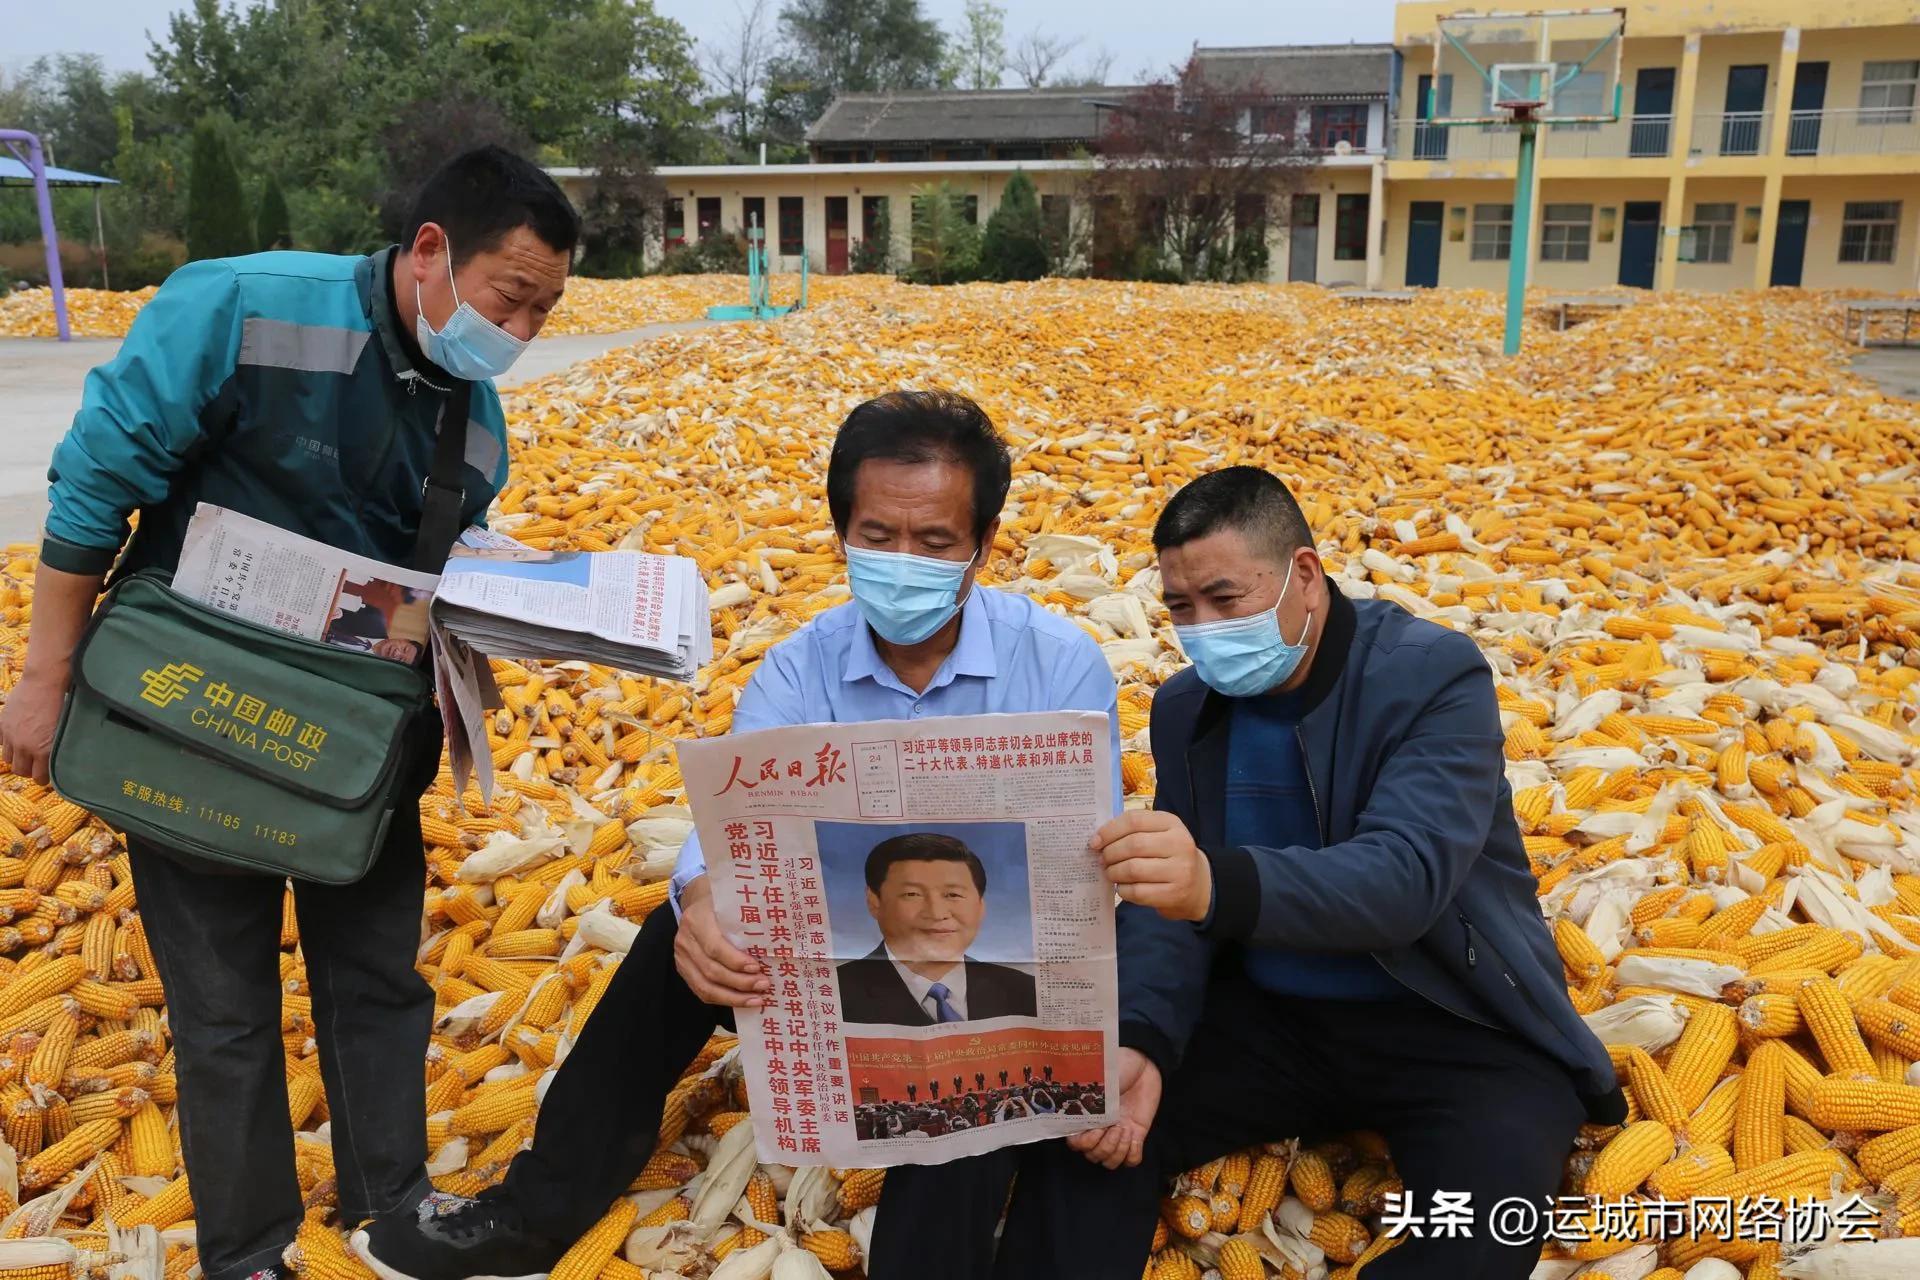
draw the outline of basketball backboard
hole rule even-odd
[[[1433,66],[1427,101],[1418,105],[1423,122],[1434,126],[1504,124],[1530,119],[1542,123],[1592,123],[1617,121],[1621,104],[1621,45],[1626,11],[1618,8],[1451,15],[1436,19]]]

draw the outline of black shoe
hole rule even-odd
[[[419,1205],[375,1218],[353,1234],[349,1242],[354,1253],[384,1280],[542,1280],[567,1249],[568,1243],[533,1232],[509,1199],[495,1192],[469,1200],[437,1193],[422,1200]]]

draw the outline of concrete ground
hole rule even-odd
[[[45,510],[46,471],[53,449],[64,434],[81,402],[84,378],[89,370],[113,357],[120,343],[114,339],[77,339],[68,343],[34,339],[0,339],[0,545],[37,541]],[[707,326],[711,321],[699,320],[647,326],[617,333],[537,339],[499,384],[504,390],[614,349],[668,333]]]
[[[1875,382],[1886,395],[1920,400],[1920,347],[1876,347],[1863,350],[1851,362],[1852,372]]]

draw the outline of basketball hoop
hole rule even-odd
[[[1504,350],[1511,356],[1519,350],[1524,305],[1537,135],[1542,128],[1614,122],[1621,110],[1620,68],[1625,9],[1609,8],[1444,14],[1433,17],[1433,74],[1424,78],[1421,122],[1441,135],[1423,139],[1421,159],[1445,159],[1447,129],[1465,127],[1508,126],[1517,134],[1512,228],[1508,272]]]

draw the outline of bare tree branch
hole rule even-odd
[[[1265,270],[1264,224],[1275,198],[1303,187],[1315,159],[1290,129],[1277,133],[1254,130],[1255,114],[1278,101],[1259,85],[1228,90],[1207,83],[1196,58],[1174,76],[1145,84],[1106,116],[1100,143],[1101,161],[1091,178],[1099,228],[1097,254],[1123,270],[1166,275],[1180,280],[1245,278]],[[1128,263],[1113,263],[1115,253],[1127,255]]]
[[[701,68],[720,100],[730,138],[741,149],[747,148],[754,130],[755,116],[766,85],[768,66],[774,51],[776,36],[768,0],[736,0],[736,19],[722,37],[701,52]]]
[[[1028,90],[1034,90],[1048,86],[1054,69],[1080,42],[1080,37],[1066,38],[1049,35],[1037,28],[1020,39],[1009,58],[1010,69]]]

